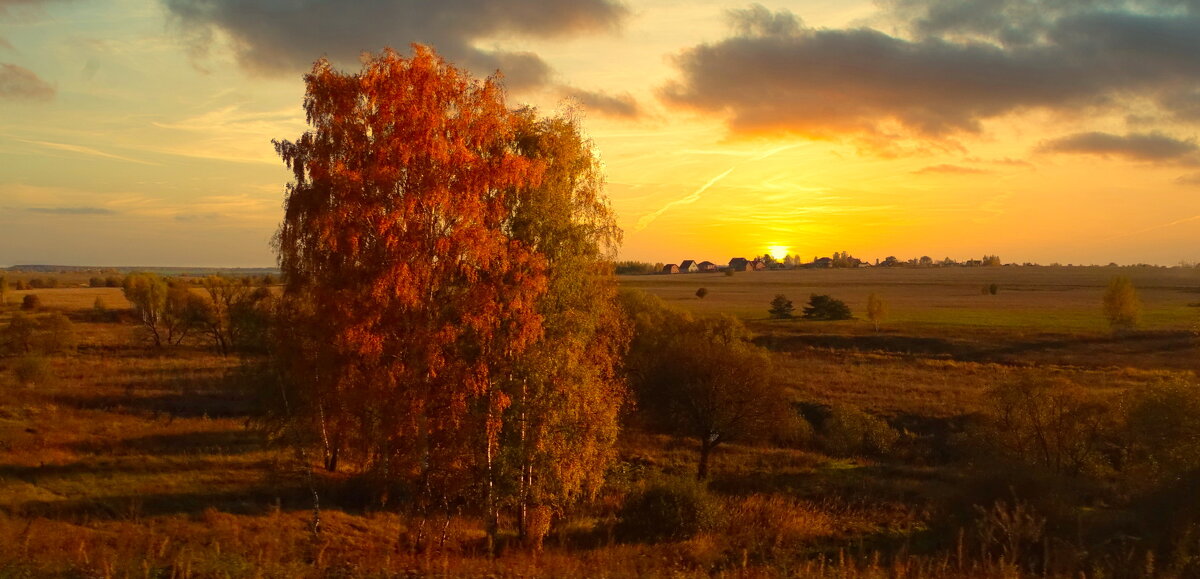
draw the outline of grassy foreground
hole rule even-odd
[[[621,281],[703,314],[729,313],[746,321],[775,356],[779,376],[801,408],[851,407],[886,420],[903,434],[891,452],[881,455],[832,452],[809,433],[785,444],[733,445],[716,453],[707,489],[715,514],[698,534],[681,540],[636,541],[622,535],[619,514],[624,499],[652,480],[687,480],[695,469],[695,443],[634,425],[624,433],[618,462],[598,503],[558,521],[540,552],[520,544],[509,531],[496,558],[484,553],[482,525],[469,515],[424,522],[409,517],[401,507],[365,504],[352,479],[315,470],[313,484],[321,497],[320,534],[313,534],[309,468],[293,450],[268,440],[256,427],[255,385],[236,358],[221,358],[198,341],[161,352],[147,348],[128,318],[97,319],[91,312],[97,296],[113,311],[128,307],[117,288],[36,289],[45,307],[69,315],[79,340],[75,349],[45,356],[36,381],[18,380],[19,356],[0,357],[0,577],[45,576],[105,577],[488,576],[1005,577],[1107,575],[1052,555],[1057,544],[1043,539],[1037,567],[1020,561],[1018,544],[997,546],[994,525],[1021,519],[1017,506],[995,516],[985,510],[978,473],[946,449],[957,425],[983,409],[985,393],[1000,380],[1053,376],[1103,395],[1117,395],[1167,381],[1194,380],[1199,358],[1192,330],[1200,314],[1200,271],[1137,269],[1130,273],[1145,302],[1144,326],[1137,334],[1113,336],[1100,316],[1100,295],[1112,271],[1106,268],[956,268],[943,270],[892,270],[757,272],[733,275],[629,276]],[[867,323],[766,320],[767,302],[781,292],[800,305],[810,293],[827,293],[847,301],[859,316],[871,291],[887,299],[892,313],[879,332]],[[1127,561],[1090,562],[1091,568],[1124,569],[1124,576],[1169,576],[1142,557]],[[1097,503],[1078,520],[1102,520],[1130,516],[1127,511]],[[436,543],[416,546],[416,528],[437,528]],[[1,328],[17,309],[9,304],[0,315]],[[983,295],[980,286],[998,283],[998,295]],[[699,286],[710,290],[703,300],[694,296]]]

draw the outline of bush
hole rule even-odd
[[[707,289],[702,287],[697,290],[695,294],[698,298],[703,299],[707,296],[708,292],[708,290]]]
[[[729,268],[724,270],[724,274],[725,276],[730,277],[734,276],[735,272],[732,268]]]
[[[1131,394],[1127,403],[1126,424],[1130,465],[1126,467],[1137,480],[1154,482],[1159,480],[1176,479],[1188,472],[1194,471],[1200,473],[1200,388],[1188,383],[1168,383],[1145,387]]]
[[[776,424],[771,439],[776,445],[791,448],[809,448],[817,436],[811,424],[802,414],[798,408],[795,412],[788,413]]]
[[[792,313],[794,309],[792,301],[782,294],[777,294],[770,304],[769,313],[771,318],[776,319],[789,319],[793,317]]]
[[[820,440],[823,450],[831,455],[840,457],[859,456],[880,456],[888,454],[900,438],[900,434],[882,419],[851,407],[838,406],[831,409],[830,414],[822,424]]]
[[[1140,320],[1142,304],[1134,286],[1129,278],[1124,276],[1116,276],[1111,279],[1103,298],[1103,310],[1113,330],[1130,330],[1137,326]]]
[[[803,318],[814,320],[845,320],[853,318],[850,308],[841,300],[835,299],[828,295],[822,295],[812,294],[810,298],[809,305],[804,308],[803,313]]]
[[[76,337],[73,325],[66,316],[58,312],[54,312],[39,321],[39,333],[38,340],[41,351],[47,353],[54,353],[74,349],[76,344]]]
[[[715,500],[701,484],[695,480],[675,478],[652,483],[644,489],[629,496],[621,508],[617,532],[624,539],[651,542],[669,540],[683,540],[693,537],[701,531],[714,528],[719,518],[720,509]]]
[[[53,376],[49,363],[44,357],[40,356],[28,355],[18,359],[13,366],[14,372],[17,382],[23,386],[33,386],[49,382]]]
[[[37,294],[28,294],[23,297],[21,307],[22,310],[31,311],[35,311],[41,309],[42,305],[40,298]]]

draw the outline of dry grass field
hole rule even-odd
[[[743,319],[773,353],[778,375],[799,407],[814,409],[849,406],[888,420],[901,434],[892,454],[836,456],[811,439],[785,445],[729,445],[714,455],[709,490],[723,515],[693,539],[646,543],[621,540],[613,531],[622,498],[651,479],[689,477],[695,467],[696,443],[640,428],[627,428],[620,445],[621,458],[597,504],[559,520],[542,553],[533,553],[512,541],[496,559],[485,555],[479,521],[457,516],[448,522],[446,543],[437,549],[412,550],[408,542],[415,521],[396,509],[365,505],[346,476],[313,471],[322,503],[322,533],[314,537],[308,529],[313,509],[304,466],[291,448],[270,440],[259,430],[254,383],[236,357],[221,358],[199,340],[161,351],[148,348],[128,315],[99,321],[91,313],[98,297],[110,311],[129,308],[119,289],[78,287],[12,292],[0,315],[0,328],[6,327],[24,293],[38,293],[46,310],[63,312],[72,320],[78,339],[74,349],[44,356],[46,368],[33,383],[17,379],[21,356],[0,357],[0,577],[51,576],[96,577],[592,576],[887,577],[1017,577],[1054,575],[1048,563],[1037,570],[1007,562],[979,538],[986,528],[974,517],[969,471],[940,455],[947,431],[980,411],[987,391],[1001,381],[1053,377],[1112,398],[1164,381],[1193,381],[1200,357],[1192,331],[1200,314],[1200,270],[1120,269],[1132,278],[1146,305],[1140,331],[1114,336],[1100,313],[1101,295],[1113,268],[981,268],[752,272],[733,275],[624,276],[622,286],[641,289],[698,314],[729,314]],[[892,313],[878,333],[867,321],[827,322],[767,319],[767,304],[775,294],[786,294],[799,308],[812,292],[844,299],[859,317],[871,292],[884,296]],[[1125,516],[1101,505],[1088,511],[1088,517]],[[997,296],[979,292],[990,282],[1000,285]],[[705,299],[694,297],[699,286],[710,290]]]

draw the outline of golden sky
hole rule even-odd
[[[585,127],[604,160],[609,194],[626,236],[621,257],[651,261],[712,260],[784,250],[806,258],[844,250],[863,258],[976,258],[988,252],[1016,262],[1172,264],[1200,259],[1200,149],[1194,137],[1200,120],[1200,5],[1191,0],[965,0],[796,1],[760,4],[664,0],[375,0],[351,3],[334,0],[0,0],[0,265],[31,263],[111,265],[268,266],[275,262],[268,243],[280,218],[285,171],[269,140],[296,138],[304,129],[301,76],[320,55],[353,70],[360,52],[422,41],[480,76],[502,68],[513,104],[530,103],[549,110],[570,99],[585,109]]]

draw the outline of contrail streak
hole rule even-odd
[[[640,231],[644,229],[658,217],[671,208],[678,205],[689,204],[699,200],[703,192],[710,188],[733,172],[735,168],[730,168],[721,174],[711,179],[706,183],[688,196],[668,203],[656,211],[652,213],[642,216],[638,221],[635,227],[635,231]]]
[[[680,205],[690,204],[699,200],[704,192],[726,177],[742,164],[738,164],[713,178],[695,191],[683,198],[672,201],[655,211],[640,217],[635,226],[635,231],[642,231],[652,222],[671,208]],[[796,144],[777,147],[769,150],[750,158],[747,162],[763,160],[778,153],[799,146]]]

